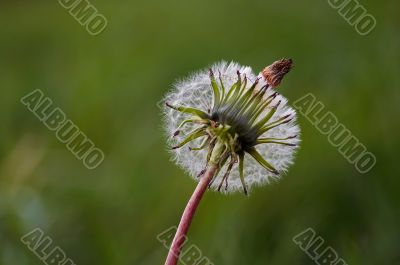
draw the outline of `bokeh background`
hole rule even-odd
[[[196,1],[152,0],[144,1],[114,1],[90,0],[108,20],[108,26],[99,36],[92,36],[56,1],[20,1],[0,3],[0,246],[0,265],[44,264],[20,242],[20,237],[38,226],[78,265],[87,264],[163,264],[168,250],[155,238],[158,234],[177,223],[188,198],[195,187],[195,182],[169,160],[161,123],[161,115],[157,104],[176,79],[222,59],[233,60],[260,70],[268,64],[283,57],[293,57],[296,67],[283,82],[280,92],[292,102],[310,92],[325,104],[377,158],[377,164],[371,172],[362,175],[303,117],[299,117],[302,133],[302,144],[295,164],[281,181],[265,187],[256,188],[249,197],[239,194],[227,196],[208,191],[201,204],[189,233],[189,243],[197,245],[214,264],[315,264],[292,240],[293,236],[311,226],[349,264],[400,264],[399,169],[400,35],[399,2],[395,0],[378,1],[362,0],[361,4],[377,19],[377,27],[367,36],[361,36],[325,1],[210,0]],[[20,102],[20,98],[35,89],[41,89],[107,155],[103,164],[95,170],[89,170]]]

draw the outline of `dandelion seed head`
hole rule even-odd
[[[239,144],[238,151],[244,153],[243,172],[244,180],[248,190],[255,186],[261,186],[279,178],[293,163],[295,154],[300,142],[300,130],[296,122],[296,112],[287,103],[287,99],[278,93],[271,84],[264,92],[261,102],[271,101],[260,113],[258,117],[254,120],[254,124],[260,121],[280,102],[274,113],[264,127],[282,118],[283,123],[264,132],[255,138],[260,139],[284,139],[284,141],[276,140],[287,144],[264,143],[252,146],[244,144]],[[210,75],[208,70],[202,70],[176,83],[171,90],[165,97],[164,101],[174,106],[190,107],[198,109],[210,115],[210,120],[215,119],[216,113],[215,103],[216,99],[210,84]],[[250,67],[240,65],[234,62],[223,62],[212,65],[211,69],[220,90],[226,96],[231,88],[238,82],[238,72],[242,81],[247,80],[247,85],[243,86],[246,91],[259,79],[252,94],[263,91],[268,82],[262,73],[256,75]],[[208,147],[201,150],[191,150],[191,148],[200,146],[208,135],[192,140],[183,147],[170,150],[172,159],[192,177],[197,181],[199,173],[207,166]],[[192,117],[188,114],[166,106],[163,108],[164,118],[164,125],[168,138],[168,145],[174,146],[184,141],[189,134],[201,126],[196,122],[187,122],[176,131],[183,121]],[[221,184],[225,173],[229,166],[229,159],[222,167],[210,186],[211,189],[229,193],[243,190],[243,184],[240,178],[239,163],[233,163],[229,177],[221,190]],[[227,119],[231,116],[223,117],[225,121],[217,120],[217,124],[222,123],[235,128],[230,130],[233,138],[236,130],[243,129],[238,125],[240,118],[246,128],[249,116],[239,114],[233,115],[234,119]],[[255,148],[255,149],[277,172],[272,172],[263,166],[243,149]],[[225,105],[221,103],[219,110],[222,114]],[[240,108],[236,111],[231,113],[240,113]],[[283,78],[279,76],[279,82]]]

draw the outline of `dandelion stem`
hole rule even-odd
[[[183,244],[185,241],[187,232],[191,223],[197,208],[204,194],[218,167],[217,165],[210,165],[207,169],[204,174],[200,179],[198,184],[190,199],[189,200],[181,218],[177,231],[175,235],[171,246],[166,260],[165,265],[175,265],[178,263],[179,257]]]

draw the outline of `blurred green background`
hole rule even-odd
[[[399,198],[400,173],[397,166],[399,157],[400,47],[400,3],[395,0],[380,1],[362,0],[361,4],[377,19],[377,27],[367,36],[361,36],[325,1],[206,0],[200,1],[151,0],[145,1],[117,1],[91,0],[92,4],[108,18],[108,26],[99,36],[92,36],[56,1],[19,1],[0,2],[0,122],[0,265],[44,264],[20,242],[20,237],[38,226],[77,264],[163,264],[167,251],[156,238],[157,234],[178,223],[182,211],[196,183],[169,160],[161,123],[161,115],[157,104],[176,79],[222,59],[233,60],[252,67],[256,71],[282,57],[293,57],[296,67],[283,82],[280,92],[292,102],[310,92],[325,104],[377,158],[377,164],[371,172],[362,175],[303,117],[299,117],[302,133],[302,144],[294,165],[281,181],[268,186],[254,189],[250,198],[240,194],[227,196],[211,192],[206,194],[189,232],[189,243],[197,245],[214,264],[316,264],[291,241],[296,234],[311,226],[348,264],[400,264]],[[41,89],[106,155],[103,165],[90,171],[20,102],[20,98],[35,89]]]

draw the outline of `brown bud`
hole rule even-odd
[[[293,62],[292,59],[281,59],[266,67],[262,72],[262,74],[269,84],[273,87],[277,87],[280,83],[284,76],[290,71],[293,66]]]

